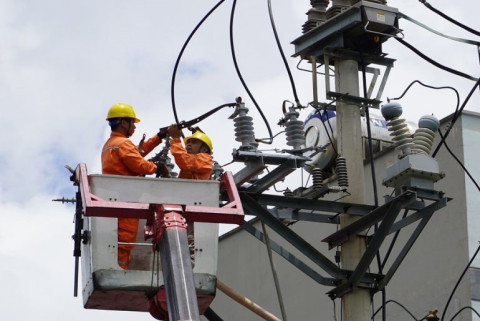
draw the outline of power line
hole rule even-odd
[[[172,74],[171,87],[171,95],[172,109],[174,114],[175,122],[179,125],[179,120],[177,114],[175,100],[175,83],[177,70],[181,59],[186,48],[193,36],[203,23],[225,0],[220,0],[201,20],[192,31],[183,45],[180,51],[174,66],[174,69]]]
[[[480,32],[473,29],[457,21],[449,16],[438,10],[432,6],[425,0],[418,0],[422,3],[428,8],[432,11],[449,21],[462,28],[465,30],[478,36],[480,36]]]
[[[234,44],[233,39],[233,23],[234,19],[237,0],[234,0],[232,6],[230,18],[230,29],[229,27],[231,53],[235,69],[240,80],[243,86],[256,108],[260,114],[265,123],[270,137],[268,142],[261,140],[259,142],[270,144],[273,142],[273,135],[269,123],[260,107],[250,91],[240,71],[236,57]]]
[[[449,127],[446,132],[444,136],[436,148],[433,154],[432,153],[432,157],[435,157],[439,150],[441,146],[445,141],[447,137],[454,125],[459,116],[462,112],[468,102],[473,94],[473,93],[480,84],[480,79],[479,77],[464,101],[461,106],[458,110],[454,115]]]
[[[442,316],[440,320],[443,321],[447,310],[453,296],[453,295],[458,287],[460,282],[463,278],[463,277],[472,263],[476,256],[480,250],[480,246],[479,244],[476,251],[470,260],[462,273],[459,278],[453,289],[445,306]]]
[[[439,63],[433,59],[427,56],[410,44],[404,40],[396,37],[393,39],[395,39],[408,48],[425,60],[437,67],[448,72],[467,79],[475,81],[479,78],[477,78],[469,75],[451,68],[443,65]]]

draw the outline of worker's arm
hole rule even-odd
[[[141,156],[145,156],[149,153],[163,141],[160,139],[158,133],[147,140],[143,142]],[[138,145],[136,148],[137,148],[138,151]]]
[[[125,140],[119,147],[119,155],[122,161],[127,168],[138,175],[154,174],[157,170],[157,166],[152,162],[147,161],[143,157],[138,151],[137,147],[129,140]],[[155,144],[155,136],[145,142],[144,147],[145,150],[151,151],[156,145],[152,147],[152,144]],[[160,139],[157,137],[158,142],[157,145],[160,143]]]

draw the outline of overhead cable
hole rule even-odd
[[[435,157],[443,143],[444,143],[446,139],[454,125],[454,124],[470,99],[473,94],[473,93],[480,84],[480,78],[479,78],[474,85],[471,90],[462,104],[462,105],[454,115],[449,127],[436,148],[431,157]]]
[[[283,61],[290,80],[291,85],[295,101],[297,105],[298,106],[302,105],[300,104],[292,74],[282,48],[280,42],[277,32],[273,16],[271,5],[271,0],[268,0],[268,4],[270,20],[271,21],[272,29],[274,33],[277,45]]]
[[[417,319],[405,306],[398,302],[394,300],[390,299],[391,300],[386,301],[384,305],[388,304],[389,303],[394,303],[401,307],[404,310],[411,316],[413,320],[417,321],[421,321],[424,320],[424,317],[420,319]],[[383,307],[378,308],[374,314],[373,314],[371,319],[374,320],[375,315],[384,307],[382,306]]]
[[[310,103],[309,105],[313,107],[318,113],[322,124],[324,128],[331,145],[334,150],[335,154],[338,154],[334,143],[332,137],[334,135],[333,129],[330,122],[330,118],[327,113],[327,106],[323,106],[323,110],[318,107]],[[328,123],[332,136],[330,134],[326,126],[324,121]],[[325,120],[325,121],[322,119],[323,115],[325,115]],[[323,112],[323,113],[320,112],[324,111]]]
[[[442,37],[455,41],[464,43],[477,46],[480,46],[480,42],[472,40],[460,38],[455,37],[446,35],[437,31],[414,19],[403,13],[399,13],[399,17],[407,20],[431,32]]]
[[[471,306],[467,306],[462,308],[454,314],[450,320],[451,321],[452,321],[462,312],[467,309],[473,310],[471,311],[474,312],[477,316],[478,317],[480,318],[480,314],[472,307]]]
[[[244,88],[260,114],[266,125],[270,137],[268,142],[261,140],[256,140],[256,141],[269,144],[273,143],[273,135],[269,123],[255,99],[249,89],[244,80],[239,68],[236,57],[234,44],[233,39],[233,23],[234,19],[237,0],[234,0],[232,6],[230,20],[230,44],[232,57],[235,69],[240,80]]]
[[[179,63],[188,44],[193,36],[206,19],[226,0],[220,0],[201,20],[197,25],[192,31],[183,45],[178,56],[174,66],[174,70],[172,75],[171,86],[171,95],[172,107],[174,115],[175,121],[178,126],[179,122],[176,109],[175,100],[175,91],[174,93],[175,85],[175,80],[177,71],[179,64]]]
[[[444,321],[444,318],[449,305],[454,294],[460,283],[460,282],[463,278],[463,277],[468,270],[476,256],[480,250],[480,244],[477,248],[477,249],[465,268],[464,270],[457,281],[448,299],[442,314],[440,321]]]
[[[413,46],[404,40],[399,38],[393,38],[395,39],[408,48],[421,57],[435,66],[441,69],[451,73],[470,80],[476,81],[478,78],[469,75],[464,73],[445,66],[430,58],[421,52]]]
[[[443,142],[446,149],[462,168],[467,175],[471,180],[480,192],[480,187],[478,183],[476,181],[471,174],[460,160],[453,152],[449,147],[445,141],[444,139],[444,135],[441,132],[439,128],[438,131],[441,137]]]
[[[419,80],[415,80],[411,82],[400,96],[395,98],[387,98],[388,102],[390,102],[390,100],[398,100],[402,99],[412,86],[417,83],[425,87],[438,90],[443,89],[449,89],[454,91],[456,95],[457,99],[457,106],[455,110],[455,114],[458,110],[460,102],[460,97],[458,92],[454,87],[448,86],[433,86],[425,84]]]
[[[418,0],[422,3],[429,9],[447,20],[458,26],[471,33],[476,34],[474,35],[480,36],[480,32],[473,29],[459,22],[440,11],[435,8],[429,4],[426,0]]]

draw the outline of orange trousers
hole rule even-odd
[[[139,219],[131,218],[118,218],[118,242],[135,243],[138,229]],[[131,252],[134,247],[134,245],[118,244],[118,265],[124,269],[128,269],[130,258]]]

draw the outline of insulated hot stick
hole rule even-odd
[[[190,127],[196,124],[215,113],[221,109],[225,107],[233,107],[237,105],[237,103],[228,103],[219,106],[200,116],[193,119],[189,121],[182,121],[178,123],[177,124],[178,128],[181,129]],[[161,133],[162,132],[167,130],[168,126],[160,128]]]

